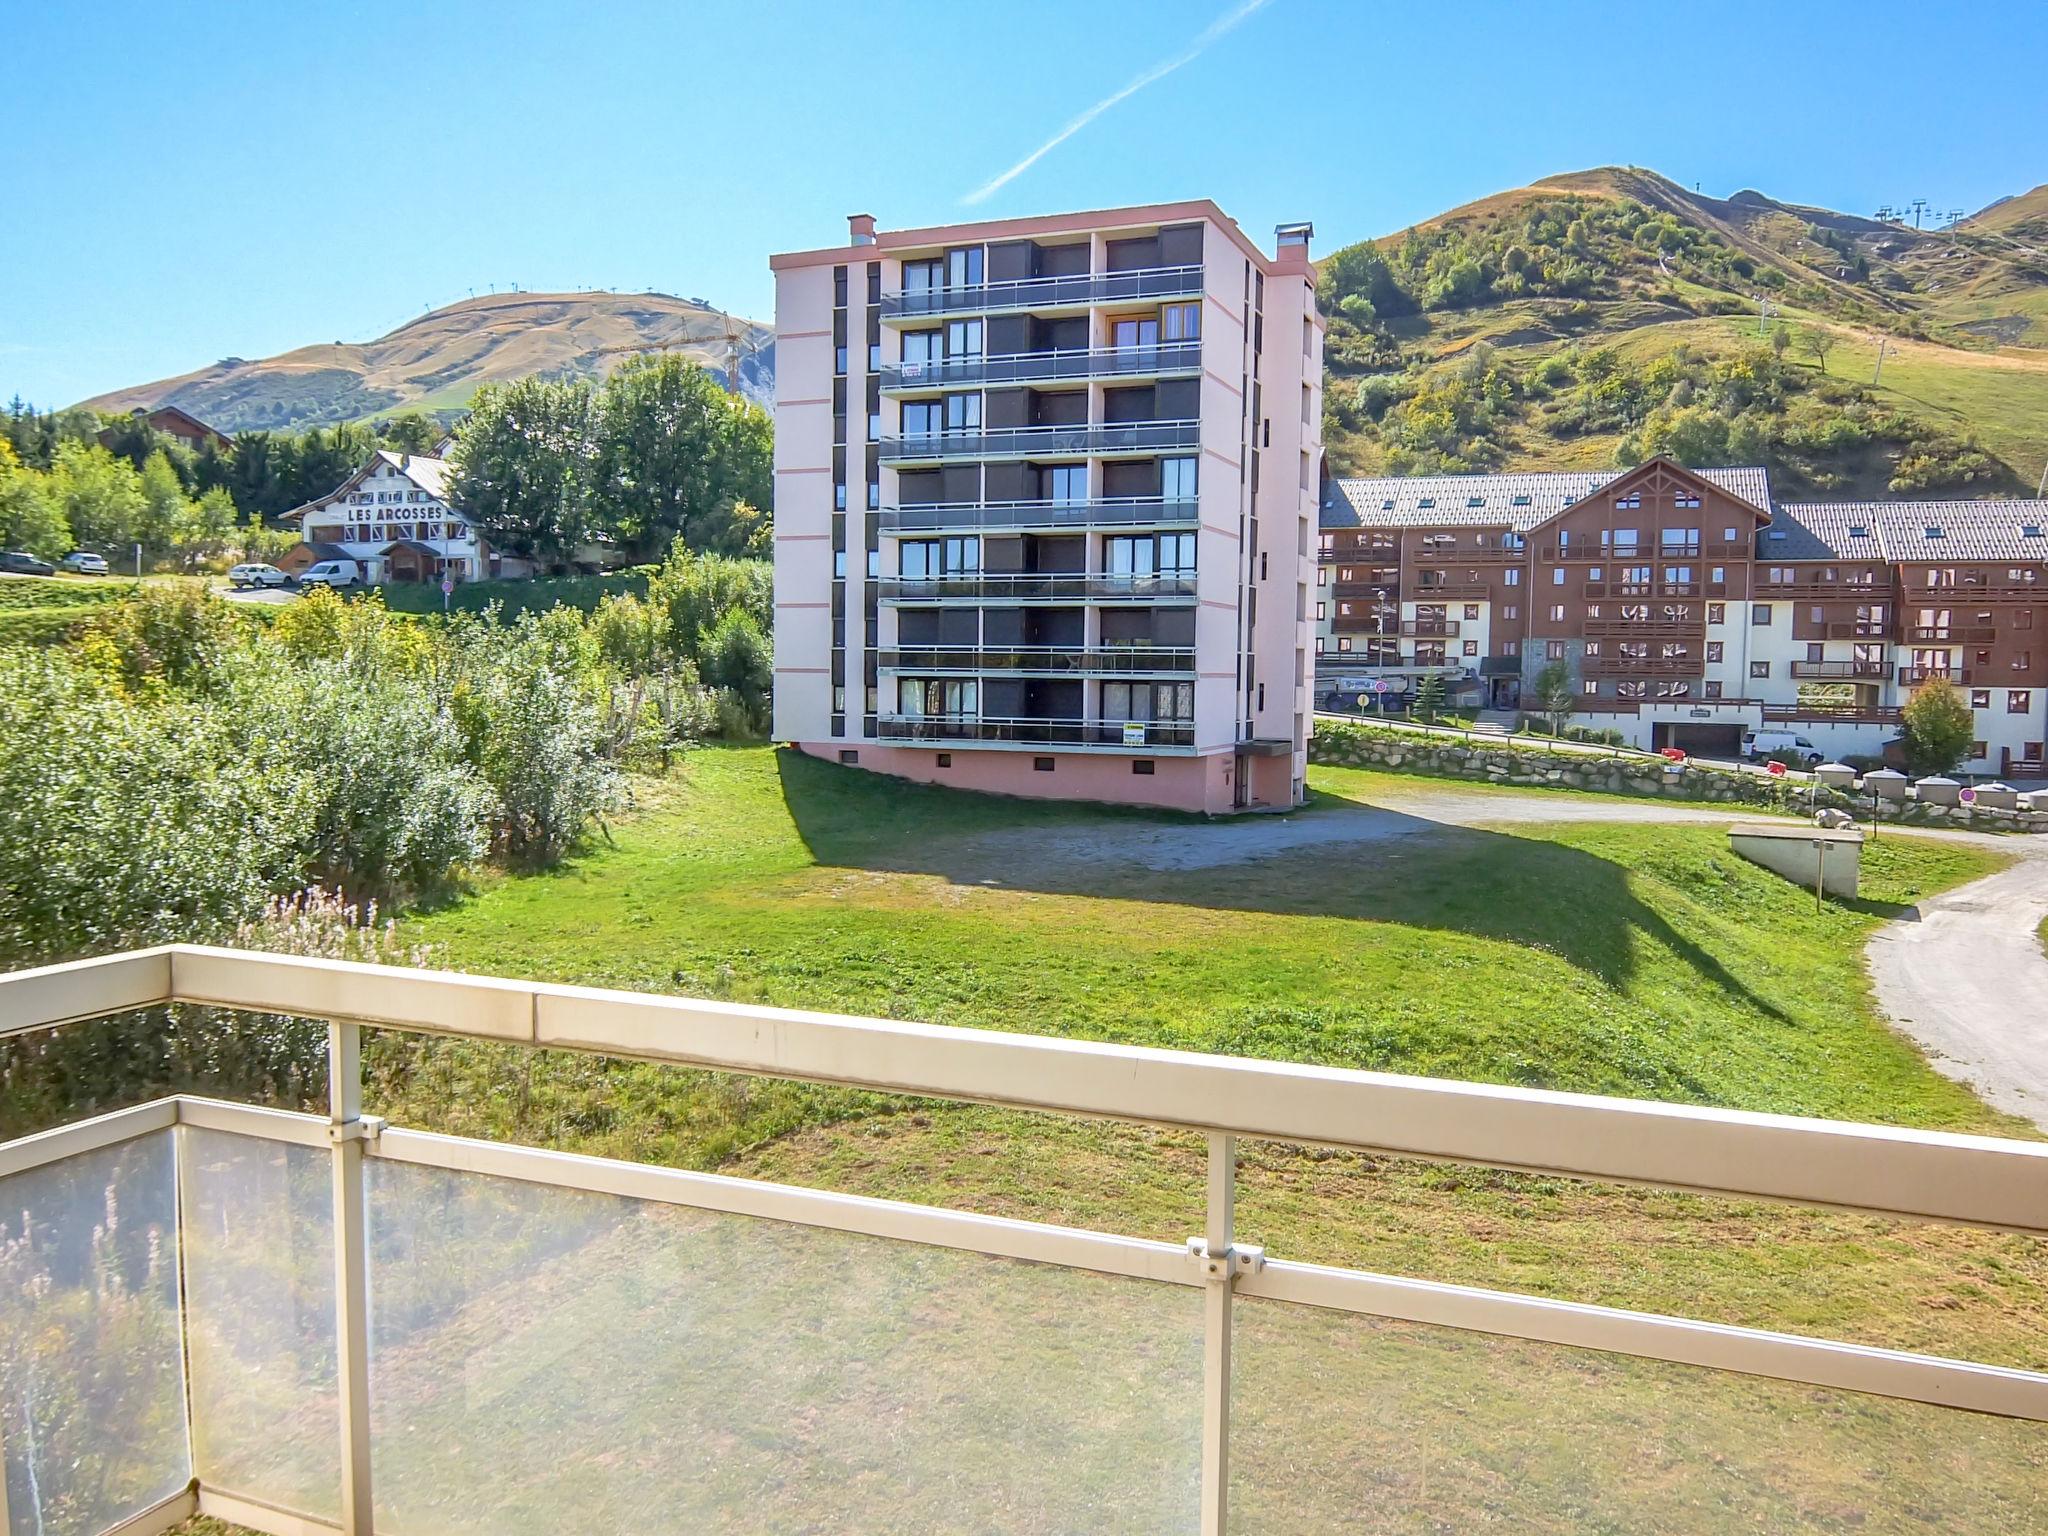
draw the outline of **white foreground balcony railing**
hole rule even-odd
[[[1307,1507],[1345,1476],[1348,1507],[1371,1528],[1406,1529],[1396,1499],[1452,1500],[1471,1476],[1506,1477],[1488,1499],[1557,1498],[1550,1528],[1756,1529],[1782,1492],[1789,1514],[1769,1529],[1812,1529],[1797,1482],[1838,1463],[1878,1468],[1871,1486],[1935,1530],[2041,1530],[2048,1374],[1287,1261],[1235,1241],[1235,1143],[1253,1137],[2048,1235],[2048,1146],[183,946],[0,976],[0,1035],[173,1002],[329,1020],[331,1111],[325,1118],[181,1096],[0,1144],[0,1532],[60,1536],[163,1531],[199,1510],[267,1532],[744,1531],[1191,1531],[1323,1529],[1340,1522]],[[1204,1131],[1209,1148],[1204,1232],[1175,1244],[404,1130],[362,1114],[359,1043],[365,1025]],[[1532,1415],[1553,1461],[1495,1467],[1431,1447],[1448,1433],[1499,1437]],[[1643,1450],[1656,1413],[1718,1479],[1707,1505],[1672,1491],[1675,1452]],[[1596,1470],[1617,1438],[1648,1463],[1604,1482]],[[1396,1488],[1410,1453],[1424,1456],[1420,1490]]]

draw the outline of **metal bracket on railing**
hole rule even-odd
[[[362,1116],[350,1121],[328,1124],[330,1144],[339,1144],[357,1140],[371,1141],[379,1137],[386,1124],[384,1118],[373,1116]]]
[[[1263,1247],[1252,1245],[1234,1245],[1212,1258],[1205,1238],[1192,1236],[1186,1240],[1187,1255],[1211,1280],[1232,1281],[1241,1276],[1257,1274],[1264,1266],[1265,1256]]]

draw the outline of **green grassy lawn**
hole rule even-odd
[[[489,879],[468,898],[407,925],[440,964],[487,972],[1694,1102],[2018,1134],[1876,1019],[1859,954],[1872,927],[1916,898],[2000,867],[1995,851],[1899,834],[1867,850],[1864,900],[1816,914],[1808,894],[1731,857],[1717,824],[1512,823],[1502,818],[1558,797],[1319,768],[1314,806],[1294,817],[1229,823],[968,797],[757,748],[695,752],[604,840],[559,872]],[[400,1169],[414,1189],[410,1236],[380,1227],[380,1379],[406,1434],[380,1453],[380,1475],[408,1529],[539,1531],[566,1490],[602,1529],[1180,1529],[1195,1447],[1191,1294]],[[2041,1529],[2048,1443],[2035,1427],[1332,1313],[1241,1305],[1238,1527],[1247,1530],[1391,1529],[2011,1531]],[[1239,1230],[1276,1255],[2031,1365],[2048,1365],[2048,1245],[1988,1234],[1259,1143],[1243,1147]],[[399,1123],[1178,1240],[1200,1228],[1204,1147],[1186,1134],[468,1043],[378,1037],[370,1107]],[[285,1424],[252,1410],[286,1471],[289,1447],[331,1445],[325,1417]],[[1450,796],[1490,826],[1422,828],[1403,809]],[[1366,821],[1415,834],[1361,841]]]
[[[1344,843],[1348,818],[1413,794],[1513,795],[1370,773],[1317,769],[1317,804],[1293,820],[1315,836],[1271,856],[1157,869],[1121,849],[1219,829],[1143,813],[1002,801],[901,784],[762,748],[698,752],[604,843],[557,873],[491,879],[470,898],[410,925],[443,964],[477,971],[1499,1082],[1895,1123],[2026,1134],[1938,1073],[1874,1015],[1860,949],[1874,925],[1915,898],[1997,868],[1997,855],[1959,844],[1889,836],[1867,850],[1864,901],[1815,914],[1810,895],[1730,856],[1720,826],[1567,823],[1439,832],[1392,841]],[[2023,1240],[1258,1145],[1246,1148],[1246,1231],[1291,1256],[2007,1359],[2048,1360],[2036,1309],[2048,1290],[2048,1259]],[[1199,1227],[1200,1147],[1172,1134],[566,1055],[417,1040],[384,1047],[372,1096],[395,1122],[1123,1230],[1174,1240]]]

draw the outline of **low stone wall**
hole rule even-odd
[[[1311,762],[1398,771],[1474,782],[1571,789],[1684,802],[1743,805],[1800,815],[1826,806],[1846,811],[1859,822],[1871,819],[1871,797],[1828,789],[1810,782],[1688,763],[1670,764],[1637,756],[1607,756],[1506,744],[1485,744],[1320,719],[1309,744]],[[1882,821],[1998,832],[2048,832],[2048,808],[2007,810],[1923,803],[1910,796],[1902,802],[1881,802]]]

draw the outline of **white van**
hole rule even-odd
[[[308,568],[299,578],[302,587],[323,586],[333,589],[344,589],[361,585],[364,579],[361,565],[352,558],[322,560]]]
[[[1781,729],[1745,730],[1742,740],[1742,750],[1745,757],[1759,761],[1778,755],[1795,758],[1809,768],[1826,761],[1826,756],[1805,736]]]

